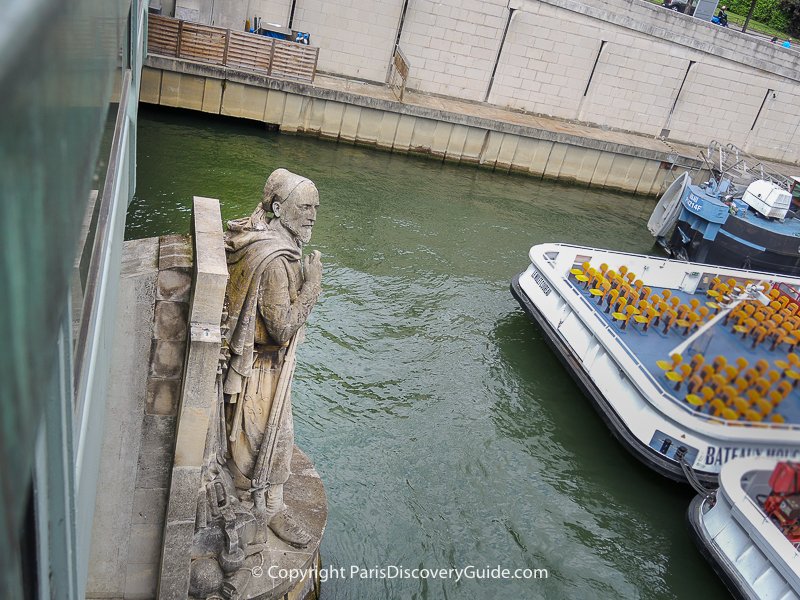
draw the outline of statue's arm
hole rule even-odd
[[[289,280],[283,260],[275,260],[267,268],[262,276],[259,301],[259,309],[266,325],[267,331],[272,339],[279,344],[286,344],[296,332],[306,321],[320,294],[320,286],[308,281],[304,282],[294,302],[291,301],[289,290]]]

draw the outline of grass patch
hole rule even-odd
[[[748,31],[754,31],[770,37],[776,37],[781,41],[791,38],[787,32],[778,30],[752,19],[748,24]],[[728,10],[728,19],[729,29],[740,30],[743,26],[747,15],[739,15]],[[663,0],[646,0],[652,3],[661,6],[663,5]]]

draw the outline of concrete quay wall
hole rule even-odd
[[[772,160],[798,163],[800,152],[800,52],[658,7],[642,0],[362,0],[357,5],[350,0],[231,0],[221,4],[206,0],[177,0],[178,5],[208,6],[201,12],[212,24],[239,29],[247,16],[259,15],[264,21],[285,24],[310,33],[312,44],[320,47],[318,69],[335,75],[383,83],[388,79],[390,59],[396,39],[411,63],[409,89],[651,136],[703,146],[712,140],[733,143],[750,153]],[[161,0],[165,15],[174,9],[175,0]]]
[[[480,117],[327,88],[271,79],[259,75],[177,59],[149,56],[142,74],[141,102],[256,120],[277,126],[282,132],[307,134],[327,139],[370,146],[395,152],[419,154],[453,162],[478,165],[488,168],[646,195],[657,195],[681,168],[669,169],[677,160],[682,166],[700,167],[699,161],[661,151]]]

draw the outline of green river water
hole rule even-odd
[[[508,290],[511,277],[526,267],[528,247],[538,242],[559,241],[649,253],[654,243],[645,226],[655,200],[549,182],[266,131],[257,124],[140,107],[137,196],[129,210],[127,239],[187,232],[192,195],[220,198],[224,220],[250,214],[259,199],[266,175],[284,166],[316,181],[322,202],[310,247],[322,251],[324,295],[310,318],[307,341],[300,349],[293,398],[297,441],[315,462],[327,489],[330,515],[323,543],[323,561],[346,575],[323,583],[323,599],[725,598],[728,594],[690,540],[684,514],[694,493],[650,472],[617,443]],[[350,577],[352,568],[385,568],[393,565],[404,569],[484,567],[547,569],[548,577],[530,580],[374,578]]]

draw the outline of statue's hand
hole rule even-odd
[[[320,289],[321,285],[322,272],[321,253],[317,250],[315,250],[308,255],[304,257],[303,264],[305,277],[305,281],[311,285],[312,285]]]

